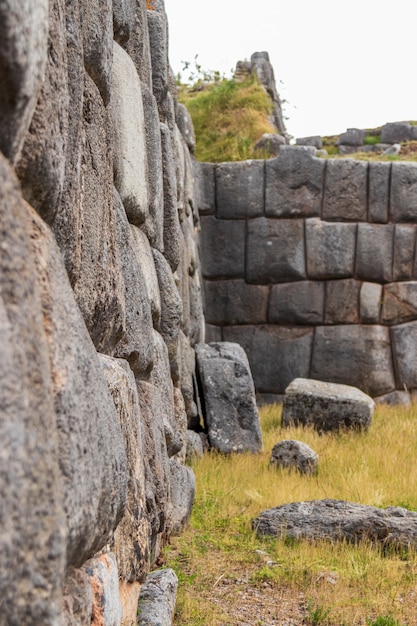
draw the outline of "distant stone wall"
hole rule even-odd
[[[184,464],[187,422],[198,419],[194,393],[194,345],[205,338],[197,236],[199,221],[194,194],[194,167],[189,136],[186,143],[176,123],[177,108],[175,86],[167,58],[167,20],[162,0],[5,0],[0,8],[0,624],[56,626],[137,624],[136,608],[140,586],[169,535],[181,532],[189,514],[194,494],[194,475]]]
[[[297,376],[354,385],[383,401],[408,401],[410,392],[417,388],[417,270],[416,247],[417,210],[417,163],[355,161],[351,159],[322,159],[315,157],[315,148],[283,146],[277,159],[200,165],[200,208],[202,228],[201,245],[204,281],[207,341],[220,340],[239,342],[247,352],[260,401],[279,399],[288,384]]]

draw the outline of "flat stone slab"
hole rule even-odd
[[[282,415],[282,426],[299,425],[313,425],[317,431],[327,431],[338,430],[342,428],[367,429],[371,422],[375,404],[371,397],[355,387],[347,385],[302,378],[296,378],[288,386],[285,391]]]
[[[346,541],[350,543],[357,543],[361,541],[369,541],[373,543],[396,548],[406,548],[417,545],[417,512],[413,512],[401,507],[389,507],[384,509],[340,500],[325,499],[302,502],[289,503],[264,511],[253,521],[252,525],[258,536],[279,536],[284,538],[313,540]]]

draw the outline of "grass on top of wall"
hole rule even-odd
[[[370,431],[319,435],[311,429],[292,428],[282,429],[280,423],[280,405],[271,405],[260,410],[264,445],[263,453],[225,456],[211,452],[193,463],[197,482],[196,499],[189,527],[182,536],[173,540],[164,553],[165,566],[173,566],[180,580],[174,624],[193,626],[286,623],[282,621],[268,622],[252,616],[271,600],[271,612],[297,607],[299,620],[291,623],[368,626],[409,626],[417,623],[417,557],[414,551],[386,552],[366,544],[289,542],[281,539],[257,538],[251,529],[251,521],[264,510],[288,502],[327,498],[342,499],[382,507],[395,505],[417,510],[417,407],[403,408],[377,407]],[[269,462],[272,446],[282,439],[298,439],[310,445],[320,455],[318,476],[303,476],[294,471],[270,469]],[[245,615],[253,615],[245,621]]]
[[[268,118],[272,110],[272,103],[264,88],[260,85],[256,78],[252,76],[243,82],[237,82],[232,79],[223,79],[216,83],[201,85],[201,90],[179,85],[178,97],[179,101],[186,105],[192,118],[197,140],[195,154],[196,158],[200,161],[213,162],[236,161],[255,158],[263,158],[263,154],[254,151],[253,147],[264,133],[276,133],[275,129]]]

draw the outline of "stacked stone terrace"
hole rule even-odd
[[[201,244],[206,307],[207,339],[239,342],[247,351],[260,401],[279,399],[288,384],[297,376],[354,385],[382,401],[407,402],[417,385],[417,264],[415,247],[417,218],[417,163],[366,162],[349,159],[322,159],[315,156],[315,148],[283,146],[277,159],[200,165],[204,200],[200,202],[202,230]]]

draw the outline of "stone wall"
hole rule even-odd
[[[288,384],[298,376],[355,385],[383,402],[409,401],[410,393],[417,388],[417,266],[416,247],[417,209],[417,164],[401,162],[367,162],[348,159],[322,159],[315,156],[315,148],[283,146],[275,160],[200,165],[202,253],[207,329],[207,341],[221,340],[239,342],[247,352],[260,401],[279,399]]]
[[[183,529],[192,502],[195,478],[184,462],[187,422],[198,419],[193,390],[194,344],[203,340],[204,331],[197,238],[199,219],[194,198],[192,144],[187,145],[176,123],[177,108],[175,86],[167,59],[167,21],[162,0],[6,0],[0,3],[0,426],[0,625],[102,625],[135,624],[138,590],[168,536]]]

